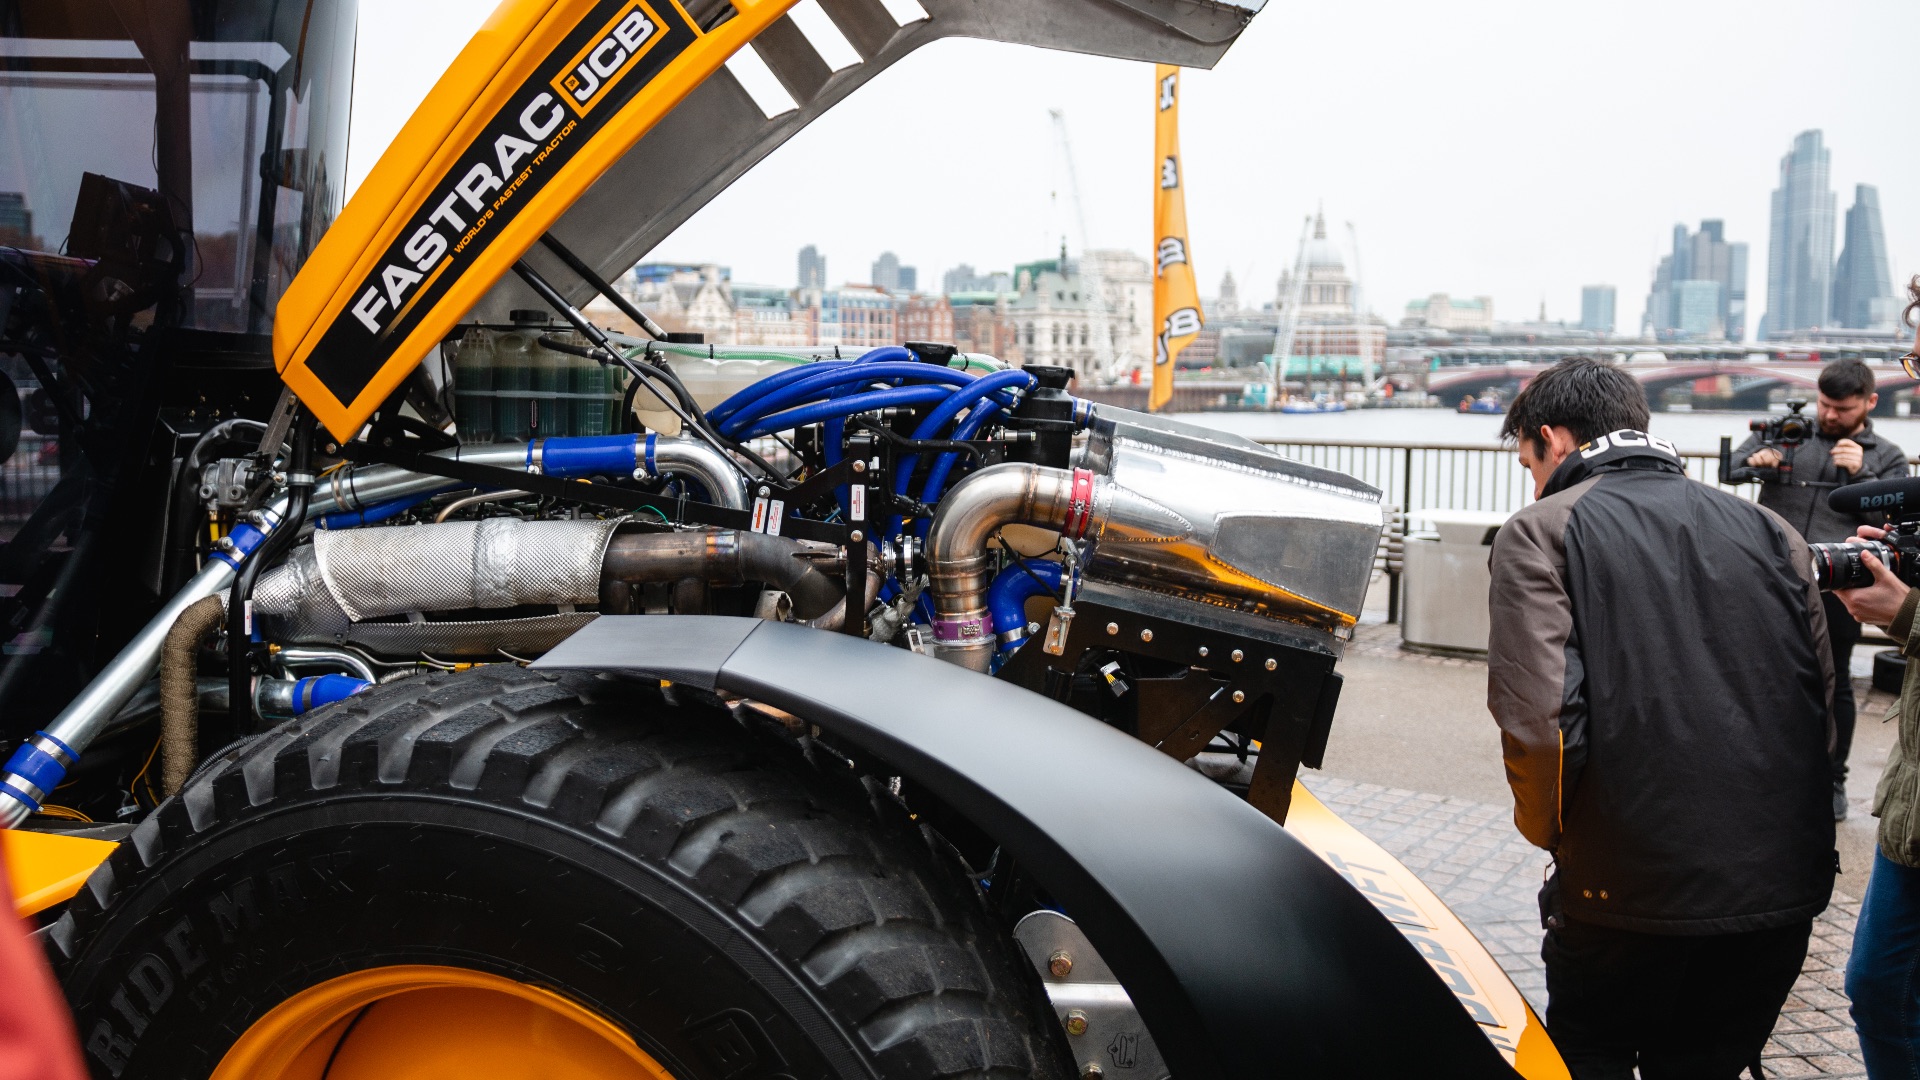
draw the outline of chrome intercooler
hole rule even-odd
[[[936,616],[935,639],[943,658],[984,671],[995,647],[985,596],[994,565],[987,542],[1003,525],[1022,524],[1052,529],[1083,545],[1086,580],[1257,618],[1284,635],[1336,651],[1360,616],[1384,519],[1380,491],[1343,474],[1291,460],[1244,438],[1172,420],[1102,406],[1075,469],[1006,463],[978,471],[956,486],[940,506],[926,542]]]

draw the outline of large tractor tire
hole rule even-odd
[[[950,866],[880,786],[852,778],[846,762],[816,769],[795,743],[750,733],[718,705],[674,704],[658,687],[581,674],[547,675],[505,666],[394,682],[238,745],[210,762],[108,859],[49,933],[90,1066],[98,1077],[240,1080],[490,1080],[1061,1077],[1060,1036],[1037,979],[987,917],[968,878]]]

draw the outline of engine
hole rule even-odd
[[[301,540],[252,585],[257,704],[263,717],[293,714],[419,667],[528,661],[600,615],[744,614],[863,636],[1031,686],[1175,751],[1244,748],[1287,727],[1287,764],[1314,763],[1331,710],[1332,667],[1361,610],[1383,521],[1379,492],[1346,476],[1289,460],[1238,436],[1074,398],[1068,369],[1019,367],[925,343],[838,356],[833,350],[754,350],[624,341],[636,377],[620,380],[569,335],[547,333],[530,316],[513,327],[471,329],[450,354],[437,399],[452,414],[451,435],[378,440],[376,452],[335,447],[347,460],[317,478]],[[207,465],[207,493],[237,468],[229,458]]]

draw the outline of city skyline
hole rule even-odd
[[[1890,137],[1905,106],[1898,65],[1855,63],[1861,40],[1909,40],[1920,31],[1920,7],[1883,0],[1840,6],[1778,0],[1674,6],[1627,0],[1600,13],[1490,0],[1470,20],[1447,8],[1397,7],[1388,18],[1346,5],[1286,6],[1258,19],[1215,71],[1188,73],[1183,126],[1195,270],[1210,286],[1231,270],[1247,303],[1259,302],[1291,261],[1301,222],[1323,197],[1358,227],[1369,308],[1391,318],[1408,299],[1439,293],[1494,296],[1500,309],[1577,322],[1582,285],[1601,282],[1620,288],[1619,327],[1634,327],[1672,222],[1718,218],[1753,245],[1749,337],[1760,314],[1772,190],[1782,147],[1799,131],[1823,127],[1835,154],[1832,187],[1878,183],[1895,281],[1920,268],[1920,204],[1896,179],[1920,173],[1920,145]],[[932,285],[960,263],[997,270],[1057,249],[1062,232],[1082,248],[1046,108],[1061,106],[1072,123],[1091,246],[1145,251],[1150,241],[1150,69],[1137,64],[972,42],[941,42],[904,61],[777,150],[646,257],[652,261],[722,260],[743,280],[788,281],[796,249],[811,242],[840,269],[864,267],[890,249]],[[350,180],[359,178],[491,4],[420,3],[365,11]],[[1663,41],[1711,40],[1732,64],[1675,64]],[[1564,46],[1609,59],[1605,76],[1570,73]],[[953,162],[942,169],[863,168],[880,159]]]

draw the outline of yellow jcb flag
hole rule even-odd
[[[1154,255],[1155,260],[1154,307],[1156,342],[1152,384],[1148,404],[1149,411],[1160,411],[1172,398],[1174,359],[1202,328],[1203,321],[1187,233],[1182,168],[1178,148],[1178,67],[1157,64],[1156,75]]]

